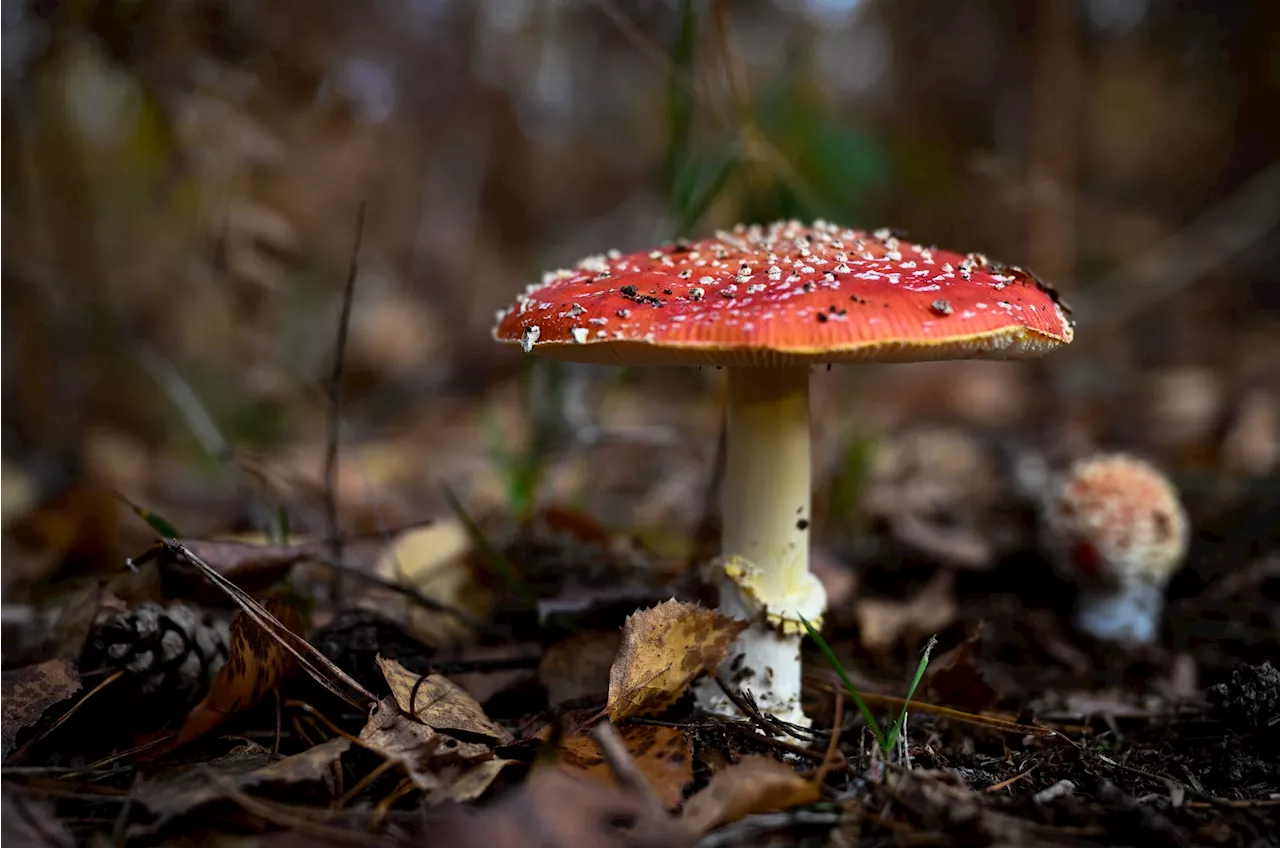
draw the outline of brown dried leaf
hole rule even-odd
[[[855,608],[862,643],[868,651],[878,654],[888,653],[900,640],[920,641],[943,630],[955,620],[958,610],[953,591],[953,578],[951,572],[939,571],[922,590],[906,602],[866,599],[858,601]]]
[[[492,751],[484,745],[456,740],[402,713],[394,698],[388,697],[375,707],[359,737],[361,742],[387,759],[401,764],[418,787],[425,790],[439,789],[445,784],[438,775],[441,768],[458,763],[478,763],[493,759]]]
[[[432,674],[424,677],[406,669],[396,661],[378,656],[377,661],[396,701],[401,710],[433,728],[466,731],[506,742],[512,738],[506,730],[488,718],[480,704],[467,692],[442,675]]]
[[[693,836],[647,798],[594,781],[577,778],[558,767],[536,772],[519,790],[504,797],[502,801],[481,811],[462,808],[449,815],[433,830],[434,842],[452,848],[694,848]],[[623,820],[631,824],[622,829],[615,824]]]
[[[672,599],[629,616],[623,626],[621,647],[611,669],[608,697],[608,715],[615,722],[633,715],[659,712],[672,704],[699,674],[719,666],[736,636],[746,628],[746,623],[726,617],[715,611]]]
[[[784,810],[817,802],[821,796],[821,785],[800,776],[790,766],[766,756],[752,755],[716,774],[705,788],[691,797],[685,806],[682,818],[685,825],[694,833],[702,833],[753,814]]]
[[[148,832],[158,831],[164,824],[205,804],[227,797],[230,789],[242,789],[267,783],[291,785],[322,780],[328,776],[332,766],[350,748],[350,741],[344,737],[337,737],[301,753],[272,762],[270,752],[255,743],[238,748],[225,756],[206,763],[169,770],[135,785],[129,796],[160,817],[155,823],[147,827]]]
[[[604,694],[608,691],[611,666],[620,646],[621,634],[615,631],[592,631],[579,634],[553,645],[545,651],[538,670],[539,678],[547,690],[549,704],[554,708],[567,702]]]
[[[0,685],[3,697],[0,701],[0,738],[3,748],[3,758],[7,758],[14,748],[17,736],[21,731],[37,722],[48,708],[68,698],[80,690],[81,682],[75,665],[66,659],[55,659],[41,663],[3,672]]]
[[[935,700],[951,708],[973,712],[980,712],[995,705],[999,698],[998,693],[987,681],[976,663],[976,655],[981,643],[982,625],[980,624],[974,633],[941,657],[931,662],[924,682],[926,689],[933,692]]]
[[[518,762],[514,760],[502,759],[490,759],[459,772],[451,778],[442,778],[444,784],[429,792],[426,799],[429,806],[435,806],[449,801],[463,803],[476,800],[486,792],[504,768]]]
[[[635,763],[649,785],[666,806],[674,807],[680,803],[684,786],[693,780],[692,749],[683,732],[677,728],[642,725],[619,727],[618,732]],[[559,755],[562,766],[594,779],[617,786],[616,779],[594,739],[585,732],[578,731],[566,736],[562,741]]]
[[[161,750],[167,752],[189,743],[220,725],[232,715],[253,706],[296,669],[296,659],[280,642],[245,613],[241,611],[231,623],[228,658],[205,697],[191,712],[173,740]],[[292,632],[299,633],[302,629],[301,617],[291,605],[279,598],[271,598],[262,603],[264,607]],[[152,757],[160,755],[158,750]]]
[[[255,595],[284,578],[295,564],[316,556],[320,549],[318,545],[282,546],[231,540],[181,540],[184,546],[242,589]],[[196,567],[161,543],[136,559],[158,558],[166,596],[193,599],[203,603],[225,603],[225,594],[209,583]]]

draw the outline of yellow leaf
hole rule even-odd
[[[479,703],[467,692],[442,675],[432,674],[424,677],[406,669],[396,661],[378,656],[377,661],[400,709],[432,728],[464,731],[478,734],[505,742],[511,738],[507,731],[487,717]]]
[[[766,756],[752,755],[716,774],[706,787],[687,800],[682,817],[684,824],[695,833],[704,833],[714,828],[734,822],[748,815],[782,810],[814,803],[822,797],[820,785],[797,774],[790,766]]]
[[[700,673],[720,666],[733,640],[747,625],[743,622],[728,618],[715,611],[672,599],[629,616],[622,629],[622,642],[611,669],[607,708],[609,717],[615,722],[633,715],[659,712],[672,704]]]
[[[427,596],[480,617],[487,615],[491,593],[478,582],[469,554],[473,551],[471,541],[460,521],[453,519],[440,519],[427,526],[410,529],[397,536],[381,555],[377,568],[379,574],[395,582],[410,585]],[[470,629],[456,617],[413,605],[409,613],[411,631],[432,644],[447,644],[470,640]]]

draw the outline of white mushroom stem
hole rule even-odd
[[[1144,581],[1137,581],[1111,588],[1084,588],[1077,599],[1074,620],[1077,627],[1096,638],[1130,647],[1152,643],[1157,638],[1163,603],[1163,587]]]
[[[800,646],[804,631],[800,615],[818,625],[827,602],[822,584],[809,571],[809,529],[811,518],[811,440],[809,414],[809,370],[806,366],[771,368],[731,368],[728,372],[727,415],[727,462],[723,496],[723,555],[713,576],[719,590],[721,612],[751,624],[733,645],[722,671],[729,682],[751,692],[761,709],[789,723],[805,726],[809,723],[801,708],[801,671]],[[734,713],[734,708],[712,680],[698,689],[702,707],[715,712]]]

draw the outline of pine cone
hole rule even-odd
[[[198,607],[178,602],[167,607],[153,602],[143,602],[132,610],[108,610],[99,615],[87,644],[82,668],[108,667],[122,670],[134,677],[142,695],[165,694],[180,695],[192,700],[199,697],[206,691],[228,656],[228,621]]]
[[[367,688],[381,695],[389,692],[384,676],[376,661],[377,656],[394,659],[411,669],[425,668],[436,651],[411,634],[395,621],[366,609],[349,609],[339,613],[328,625],[320,628],[312,634],[311,641],[323,654]]]

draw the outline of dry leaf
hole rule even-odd
[[[689,799],[685,806],[682,818],[685,825],[695,833],[703,833],[720,826],[734,822],[748,815],[784,810],[817,802],[821,796],[821,785],[798,775],[790,766],[766,756],[752,755],[712,777],[708,785]]]
[[[246,592],[256,595],[284,578],[295,564],[316,556],[321,550],[319,545],[280,546],[269,544],[257,544],[240,540],[180,540],[185,547]],[[161,543],[134,559],[137,563],[153,557],[158,561],[166,597],[179,597],[207,604],[226,605],[226,593],[211,584],[193,564]]]
[[[255,743],[238,748],[225,756],[206,763],[169,770],[135,784],[129,796],[156,814],[159,820],[145,828],[148,833],[156,832],[168,822],[205,804],[227,797],[229,789],[242,789],[267,783],[294,784],[313,782],[326,778],[333,765],[350,748],[350,741],[344,737],[337,737],[302,752],[271,763],[271,753]]]
[[[683,787],[693,780],[692,752],[688,741],[683,732],[677,728],[642,725],[619,727],[618,732],[632,758],[650,786],[667,807],[675,807],[683,798]],[[593,738],[579,730],[563,738],[559,755],[562,765],[596,780],[617,785],[614,775]]]
[[[952,572],[939,571],[922,590],[906,602],[866,599],[858,601],[855,608],[862,643],[868,651],[878,654],[888,653],[900,640],[920,641],[943,630],[955,620],[958,611],[953,590]]]
[[[982,623],[974,633],[954,648],[930,663],[924,682],[925,688],[933,693],[936,701],[955,709],[977,713],[993,706],[999,699],[998,693],[987,681],[976,662],[976,654],[981,645]]]
[[[544,654],[538,670],[539,677],[548,693],[548,703],[554,708],[567,702],[594,696],[602,696],[608,691],[611,666],[620,646],[621,636],[617,631],[592,631],[579,634],[549,647]]]
[[[621,646],[611,669],[608,696],[608,714],[614,722],[633,715],[659,712],[674,703],[698,675],[721,664],[732,641],[748,625],[744,622],[728,618],[715,611],[672,599],[629,616],[623,626]]]
[[[417,787],[427,790],[439,789],[443,784],[437,773],[441,769],[452,764],[484,762],[492,758],[492,751],[485,745],[457,740],[405,715],[400,709],[394,698],[388,697],[375,707],[359,737],[364,744],[387,759],[401,763]]]
[[[410,585],[425,595],[452,607],[483,617],[488,612],[489,594],[479,582],[468,558],[472,548],[471,539],[458,519],[439,519],[427,526],[410,529],[398,535],[381,556],[376,570],[379,574],[393,581]],[[414,632],[428,641],[437,644],[448,644],[468,635],[467,626],[455,616],[445,615],[413,605],[409,613],[409,624]]]
[[[213,682],[207,695],[191,712],[173,740],[161,749],[148,756],[155,757],[189,743],[220,725],[231,715],[251,707],[286,678],[297,667],[294,656],[251,617],[241,611],[231,623],[228,659]],[[293,633],[302,631],[302,619],[293,607],[279,598],[269,598],[262,605]]]
[[[577,778],[558,768],[536,771],[520,789],[481,811],[465,808],[454,811],[432,829],[433,843],[454,848],[694,848],[693,836],[645,797],[596,782]]]
[[[463,803],[476,800],[487,791],[503,769],[518,761],[503,759],[491,759],[464,770],[451,779],[444,779],[444,784],[429,792],[426,799],[429,806],[435,806],[449,801]]]
[[[401,710],[433,728],[471,732],[505,742],[512,738],[506,730],[486,716],[480,704],[467,692],[442,675],[432,674],[424,677],[406,669],[396,661],[378,656],[377,661],[396,701]],[[412,696],[414,700],[411,710],[410,700]]]
[[[13,749],[19,732],[37,722],[48,708],[68,698],[80,690],[81,682],[75,665],[64,659],[56,659],[4,672],[0,686],[3,696],[0,706],[0,735],[3,747],[3,758],[7,759]]]

